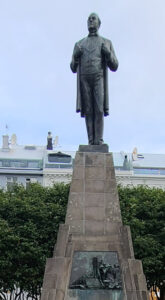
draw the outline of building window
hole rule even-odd
[[[28,168],[39,168],[39,161],[28,161]]]
[[[60,152],[56,153],[50,153],[48,156],[48,162],[61,163],[71,163],[71,159],[72,159],[70,155],[64,154]]]

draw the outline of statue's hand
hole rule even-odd
[[[80,58],[83,53],[82,48],[78,45],[76,45],[74,51],[74,59],[77,60]]]
[[[108,59],[110,55],[110,50],[105,43],[102,43],[102,49],[101,47],[102,53],[107,59]]]

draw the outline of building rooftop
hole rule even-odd
[[[132,153],[126,153],[122,152],[116,153],[116,151],[113,155],[114,163],[115,167],[122,167],[124,162],[125,155],[127,155],[128,161],[130,161],[132,165],[133,168],[165,168],[165,154],[155,154],[145,153],[137,154],[137,157],[133,159],[133,157]]]
[[[13,167],[16,167],[18,160],[23,161],[21,160],[31,161],[35,160],[36,161],[41,161],[47,165],[52,163],[54,161],[50,161],[49,156],[59,153],[64,153],[65,155],[69,155],[74,159],[76,151],[66,151],[56,145],[53,144],[52,137],[53,136],[49,135],[47,140],[48,144],[44,146],[30,145],[18,145],[16,141],[16,135],[11,138],[11,142],[9,144],[9,136],[4,134],[2,138],[3,143],[2,144],[2,148],[0,148],[0,167],[2,164],[7,167],[7,160],[13,161]],[[133,170],[139,169],[139,171],[145,169],[151,170],[156,169],[165,169],[165,154],[138,153],[137,148],[134,148],[132,153],[127,153],[123,151],[119,152],[113,152],[114,165],[116,169],[135,169]],[[51,149],[48,149],[48,145],[49,145]],[[27,163],[30,164],[30,162]]]

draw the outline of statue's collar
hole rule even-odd
[[[98,33],[96,32],[91,32],[87,35],[89,36],[87,37],[98,36]]]

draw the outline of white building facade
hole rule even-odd
[[[50,187],[57,182],[62,182],[67,183],[71,181],[74,161],[75,151],[60,151],[56,148],[50,147],[50,140],[49,145],[45,146],[27,145],[17,145],[16,141],[9,143],[9,135],[3,135],[2,147],[0,149],[0,188],[8,189],[14,185],[15,183],[24,185],[26,188],[31,183],[37,182],[41,185]],[[136,149],[131,153],[125,153],[123,152],[113,153],[114,163],[117,182],[118,183],[124,186],[128,186],[147,185],[147,186],[165,189],[165,154],[138,154],[137,149]]]

